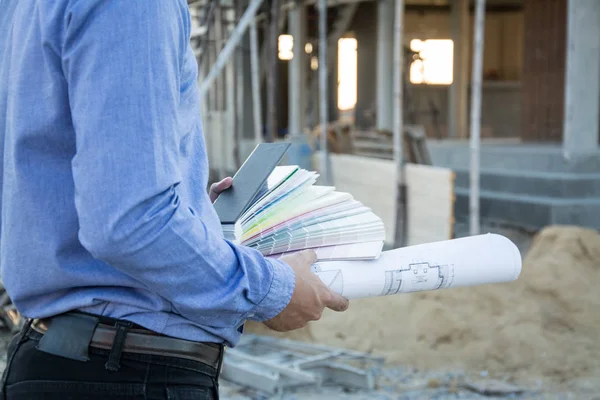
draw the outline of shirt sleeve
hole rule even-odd
[[[189,50],[189,15],[185,0],[73,0],[66,13],[62,52],[63,72],[68,85],[69,104],[76,136],[76,154],[72,161],[76,208],[80,224],[79,239],[90,253],[140,282],[148,290],[158,294],[173,304],[173,311],[195,322],[216,327],[237,327],[247,319],[262,321],[275,317],[288,303],[294,290],[295,278],[290,266],[280,261],[265,258],[255,250],[233,244],[222,237],[222,233],[211,231],[200,218],[192,213],[179,187],[182,177],[179,160],[179,143],[184,132],[179,132],[180,73],[185,52]],[[201,207],[212,207],[207,195]]]

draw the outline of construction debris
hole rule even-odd
[[[393,159],[393,135],[391,131],[383,130],[361,131],[352,130],[348,132],[352,145],[352,154],[383,159]],[[403,128],[404,133],[403,138],[403,158],[406,162],[416,164],[433,165],[432,160],[427,145],[427,139],[424,125],[411,125],[405,124]]]
[[[464,383],[464,387],[477,393],[487,396],[503,396],[522,394],[525,390],[514,385],[508,383],[495,380],[480,380],[482,381],[470,382]]]
[[[308,385],[286,388],[279,393],[273,394],[239,385],[223,379],[220,386],[220,395],[223,400],[264,400],[271,399],[302,400],[306,399],[315,400],[420,400],[425,399],[448,400],[462,399],[483,400],[507,398],[514,399],[559,399],[572,398],[553,392],[556,397],[548,397],[537,389],[523,390],[501,380],[492,380],[488,383],[483,379],[461,371],[422,371],[409,368],[397,367],[374,367],[375,385],[374,389],[351,388],[343,385],[329,384],[321,386]],[[477,391],[475,387],[468,387],[472,383],[479,386]]]
[[[282,393],[285,389],[304,385],[319,386],[326,384],[335,384],[345,387],[372,390],[375,385],[374,367],[383,364],[383,358],[348,350],[331,348],[323,345],[308,344],[296,341],[247,334],[243,336],[241,341],[235,349],[227,349],[222,374],[223,379],[267,393]]]
[[[524,254],[523,273],[518,281],[505,284],[427,292],[353,301],[345,313],[326,312],[322,320],[311,324],[306,328],[283,335],[271,332],[256,324],[247,326],[247,332],[263,333],[357,350],[385,356],[387,362],[429,370],[450,368],[471,371],[488,371],[490,378],[509,376],[520,385],[531,386],[542,376],[545,383],[572,388],[592,379],[594,387],[600,389],[600,343],[597,338],[600,327],[600,298],[596,289],[600,283],[600,234],[595,230],[566,226],[553,226],[543,230],[535,237],[528,255]]]

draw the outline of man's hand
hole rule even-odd
[[[218,182],[214,183],[210,186],[209,195],[209,197],[212,203],[214,203],[221,192],[231,187],[232,183],[232,179],[231,177],[227,177],[222,180]]]
[[[317,258],[315,252],[311,250],[307,250],[288,256],[284,256],[280,260],[286,262],[294,271],[296,278],[296,282],[294,292],[289,303],[283,311],[275,317],[263,323],[271,329],[282,332],[297,329],[303,327],[310,321],[319,320],[325,307],[329,308],[335,311],[345,311],[349,305],[349,301],[340,295],[330,290],[321,280],[321,279],[310,270],[311,265],[315,262]]]

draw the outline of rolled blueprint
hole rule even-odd
[[[522,264],[521,255],[516,245],[507,238],[497,234],[486,234],[412,246],[382,252],[381,256],[376,260],[368,261],[331,261],[314,263],[311,270],[320,277],[323,282],[336,292],[349,299],[384,296],[412,292],[433,290],[456,287],[505,282],[516,280],[520,274]]]

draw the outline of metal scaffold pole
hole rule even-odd
[[[393,85],[390,85],[390,79],[394,74],[393,68],[394,40],[394,4],[395,0],[377,0],[377,20],[376,33],[377,37],[376,56],[376,74],[375,78],[376,90],[376,129],[389,132],[393,130]]]
[[[250,47],[251,69],[252,92],[253,110],[254,133],[255,143],[257,145],[262,142],[262,108],[260,92],[260,81],[259,58],[259,54],[258,37],[256,21],[254,20],[250,26]]]
[[[271,0],[270,21],[269,29],[268,52],[269,57],[267,81],[267,123],[266,142],[273,142],[277,137],[278,126],[277,103],[277,96],[278,92],[277,88],[278,78],[278,49],[279,27],[278,23],[280,10],[280,0]]]
[[[222,74],[218,74],[216,78],[215,87],[215,101],[216,105],[213,117],[218,119],[220,128],[224,128],[223,124],[226,120],[224,117],[225,104],[224,81]],[[218,3],[215,10],[214,33],[215,31],[215,49],[217,55],[222,50],[224,36],[223,27],[223,21],[222,8],[220,3]],[[227,138],[225,132],[221,132],[218,135],[219,150],[219,176],[222,180],[227,174],[227,162],[228,158],[227,151]]]
[[[393,155],[396,168],[397,183],[396,186],[396,220],[395,247],[401,247],[405,245],[406,235],[406,186],[404,176],[403,145],[403,92],[402,88],[403,78],[403,32],[404,10],[404,0],[395,0],[394,13],[393,61]]]
[[[293,38],[293,56],[289,63],[289,77],[288,81],[289,91],[289,132],[290,136],[298,136],[304,134],[304,94],[305,86],[304,71],[305,67],[304,62],[304,54],[305,32],[304,25],[306,20],[305,9],[298,1],[289,11],[289,32]]]
[[[254,21],[257,11],[264,0],[253,0],[250,4],[239,21],[226,44],[220,52],[213,66],[200,86],[200,93],[204,94],[213,82],[219,75],[233,53],[233,52],[240,41],[249,25]]]
[[[238,126],[237,122],[236,95],[235,58],[231,58],[225,68],[225,84],[226,108],[224,113],[226,120],[224,125],[229,127],[229,132],[222,134],[225,145],[223,153],[226,173],[233,168],[237,169],[236,162],[236,156],[238,143],[236,139]],[[227,10],[224,16],[228,21],[233,19],[234,10]],[[223,28],[229,34],[230,33],[231,23],[229,22]]]
[[[318,62],[319,84],[320,121],[321,129],[320,145],[321,155],[320,170],[321,168],[321,176],[325,185],[332,185],[332,180],[329,165],[328,142],[327,138],[328,118],[328,90],[327,67],[327,0],[319,0],[318,4],[319,24],[319,53]]]
[[[470,234],[475,235],[479,234],[480,228],[480,138],[481,112],[481,98],[483,57],[484,47],[485,11],[485,0],[477,0],[476,5],[476,9],[474,33],[474,48],[472,72],[471,94],[470,149],[470,199],[469,203],[470,221]]]
[[[242,160],[242,149],[241,145],[243,133],[247,128],[248,124],[247,116],[244,105],[245,99],[245,92],[244,88],[247,87],[248,82],[246,78],[245,73],[247,68],[246,64],[247,56],[244,46],[247,42],[247,37],[245,37],[242,46],[238,46],[235,63],[235,108],[236,112],[233,116],[236,122],[236,128],[234,132],[235,136],[234,157],[235,169],[238,170],[240,168]],[[244,0],[234,2],[234,17],[237,24],[248,2]],[[234,30],[235,25],[230,29]]]

